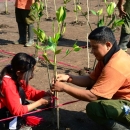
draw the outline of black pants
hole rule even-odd
[[[15,8],[15,10],[16,22],[21,23],[28,24],[26,22],[26,18],[29,16],[30,10],[21,9],[17,8]]]

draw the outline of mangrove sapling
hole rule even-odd
[[[103,14],[103,9],[101,9],[96,12],[94,10],[90,10],[92,11],[90,12],[98,17],[97,27],[103,26],[107,26],[109,27],[114,31],[115,31],[117,27],[121,26],[124,22],[124,20],[122,19],[117,19],[115,13],[114,15],[115,7],[116,7],[115,2],[113,2],[107,3],[106,0],[105,0],[106,10],[107,16],[105,16],[104,12]],[[100,19],[99,20],[99,16],[101,16],[102,14],[102,18]],[[111,19],[110,20],[110,21],[107,20]],[[112,15],[112,19],[111,17]]]
[[[43,30],[42,29],[40,33],[36,31],[36,35],[37,34],[39,39],[41,40],[39,41],[45,42],[46,40],[46,46],[41,46],[43,45],[39,46],[41,45],[36,45],[37,49],[41,49],[43,52],[43,56],[44,58],[47,62],[48,63],[54,66],[53,74],[54,80],[55,82],[57,75],[57,58],[56,56],[58,53],[59,55],[62,49],[57,49],[58,41],[60,37],[60,34],[58,33],[55,34],[55,32],[53,37],[48,36],[50,37],[48,37],[46,36]],[[57,129],[59,130],[59,108],[57,106],[59,105],[58,100],[55,100],[55,105],[54,107],[56,108],[57,120]],[[72,52],[72,51],[76,51],[76,52],[80,50],[80,47],[76,45],[76,43],[73,45],[73,49],[72,50],[68,50],[66,51],[66,55],[64,56],[66,56]],[[54,58],[53,62],[50,61],[48,57],[47,52],[49,50],[53,52],[53,56]],[[55,92],[55,95],[58,99],[58,94],[59,93]],[[54,28],[56,27],[52,27]],[[56,29],[52,29],[54,30]]]
[[[7,0],[5,0],[5,14],[8,14],[8,4]]]
[[[89,64],[89,60],[90,60],[89,54],[88,41],[88,31],[86,36],[87,48],[87,64],[88,62],[87,66],[88,70],[90,68]],[[87,1],[87,13],[88,11],[87,16],[86,28],[86,30],[89,25],[90,27],[89,19],[89,9],[88,0]],[[90,29],[91,29],[92,28],[90,28]]]
[[[78,12],[82,11],[81,10],[81,6],[76,3],[78,2],[74,0],[74,7],[75,5],[74,9],[76,20],[75,18],[75,23],[78,23]]]
[[[41,35],[45,37],[42,37],[42,41],[45,40],[46,40],[46,44],[47,42],[46,46],[42,46],[36,45],[37,48],[42,50],[43,52],[43,56],[44,58],[47,62],[48,63],[54,66],[53,74],[54,80],[55,81],[57,77],[57,58],[56,56],[58,53],[59,55],[62,49],[57,49],[58,41],[60,37],[60,34],[58,33],[54,34],[54,36],[52,37],[48,37],[47,39],[47,37],[44,32],[45,31],[40,31],[44,34]],[[58,100],[55,100],[55,105],[54,107],[56,108],[57,122],[57,129],[59,130],[59,107],[57,107],[59,104]],[[76,45],[76,42],[73,46],[72,50],[69,50],[69,48],[66,52],[66,53],[65,57],[73,51],[77,52],[78,51],[81,49],[80,47]],[[48,49],[49,50],[53,52],[53,58],[54,56],[53,62],[49,60],[47,53]],[[55,95],[58,99],[58,92],[55,92]],[[39,39],[41,36],[40,32],[39,35],[37,32]]]
[[[29,16],[31,17],[27,20],[30,22],[33,22],[31,21],[36,22],[37,22],[37,26],[36,29],[37,27],[36,31],[34,28],[34,32],[37,34],[37,38],[36,45],[39,45],[39,40],[41,40],[41,38],[38,38],[38,34],[42,31],[40,29],[40,20],[43,15],[43,13],[42,13],[44,9],[44,6],[42,1],[38,2],[40,1],[36,1],[36,2],[32,4]],[[36,61],[40,60],[38,58],[38,50],[39,49],[35,48],[35,57]],[[42,33],[41,33],[41,37],[42,37]]]
[[[37,36],[39,41],[43,43],[47,43],[45,44],[40,44],[42,45],[36,44],[36,48],[39,49],[41,49],[43,52],[43,56],[44,58],[47,62],[47,67],[49,71],[48,63],[54,66],[53,73],[54,81],[56,81],[57,75],[57,60],[56,55],[60,53],[62,49],[57,49],[59,39],[61,35],[59,29],[61,22],[62,21],[65,19],[66,14],[64,12],[64,8],[62,5],[58,10],[57,12],[56,10],[56,15],[58,23],[58,31],[56,34],[55,30],[54,21],[53,24],[53,37],[47,37],[44,31],[39,28],[38,27],[36,31],[34,28],[34,31]],[[59,104],[58,100],[55,100],[54,107],[55,108],[56,108],[57,122],[57,129],[59,129],[59,107],[57,107]],[[50,61],[48,57],[47,52],[48,50],[52,51],[53,57],[54,57],[53,62]],[[74,44],[73,49],[73,51],[77,51],[80,50],[78,45]],[[66,55],[67,55],[71,52],[73,52],[68,50],[66,51]],[[56,92],[54,93],[57,98],[58,98],[58,92]],[[49,75],[48,77],[50,77]],[[54,109],[52,109],[54,110],[56,109]],[[49,81],[50,83],[50,80]]]
[[[46,8],[46,17],[47,21],[49,17],[48,14],[48,9],[47,0],[44,0]]]
[[[54,0],[54,3],[55,13],[57,9],[56,6],[56,1]]]
[[[62,36],[65,32],[66,27],[66,23],[64,21],[66,17],[66,8],[63,6],[59,7],[59,8],[56,12],[56,19],[58,23],[58,32],[60,35],[60,39]]]
[[[67,9],[66,8],[67,3],[68,3],[72,0],[63,0],[64,4],[63,6],[59,7],[60,8],[56,11],[56,15],[58,23],[59,27],[58,25],[58,30],[60,34],[60,38],[62,38],[63,34],[65,33],[66,27],[65,19],[66,17],[66,13]]]
[[[86,23],[86,30],[89,30],[87,29],[89,26],[91,32],[92,30],[92,29],[91,25],[89,21],[89,9],[88,0],[87,1],[87,5],[86,3],[87,9],[87,11],[86,12],[82,12],[82,9],[81,12],[84,17],[85,17]],[[89,66],[89,59],[90,61],[89,52],[89,47],[88,42],[89,44],[88,39],[88,32],[87,32],[86,36],[86,40],[87,46],[86,44],[87,52],[87,67],[88,68],[84,67],[85,70],[89,71],[90,67]],[[85,73],[84,70],[80,70],[80,72],[79,70],[80,74],[84,74]],[[83,71],[83,72],[82,73],[82,71]]]

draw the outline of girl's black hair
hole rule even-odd
[[[107,42],[111,42],[112,44],[116,43],[116,40],[114,34],[110,28],[106,26],[101,26],[103,27],[99,27],[95,29],[89,34],[88,38],[89,40],[93,40],[97,41],[97,43],[105,44]]]
[[[8,65],[4,67],[0,74],[0,96],[4,97],[4,96],[1,91],[2,87],[1,89],[3,77],[6,75],[9,75],[15,82],[18,89],[20,85],[20,82],[18,80],[18,76],[16,74],[17,71],[21,71],[19,72],[23,73],[23,79],[25,82],[26,86],[28,85],[29,79],[33,77],[33,70],[36,63],[36,60],[31,56],[25,53],[17,53],[13,58],[11,61],[11,65]]]

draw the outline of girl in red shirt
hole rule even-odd
[[[33,78],[33,75],[34,67],[36,63],[35,59],[29,55],[25,53],[17,53],[13,58],[11,61],[11,65],[9,65],[5,66],[1,72],[0,77],[0,119],[2,119],[13,115],[14,116],[21,116],[26,113],[42,105],[44,105],[49,104],[51,99],[51,95],[48,93],[44,91],[37,90],[28,84],[29,80]],[[1,126],[4,123],[5,126],[10,129],[17,129],[17,117],[12,120],[11,120],[4,122],[0,122]],[[25,99],[33,100],[34,102],[26,105],[26,101]]]

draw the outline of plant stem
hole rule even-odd
[[[89,64],[89,60],[90,60],[89,54],[88,41],[88,32],[87,35],[87,68],[90,68]],[[88,24],[90,27],[89,20],[89,9],[88,0],[87,1],[87,13],[88,11],[87,16],[87,21],[86,25],[88,28]]]
[[[48,8],[47,4],[47,0],[45,0],[46,12],[47,20],[48,18],[48,13],[47,6]]]
[[[74,1],[75,10],[74,8],[76,16],[75,22],[77,23],[78,20],[77,15],[77,2],[74,0]]]
[[[38,50],[39,49],[35,48],[35,58],[38,63],[39,58],[38,57]],[[40,23],[40,19],[37,23],[37,31],[39,29]],[[37,34],[37,40],[36,44],[39,45],[39,41],[38,36]]]
[[[7,5],[7,0],[5,0],[5,14],[9,13],[8,12]]]
[[[56,4],[55,0],[54,1],[55,13],[57,9],[56,8]]]
[[[59,104],[58,100],[56,100],[55,101],[56,112],[57,120],[57,129],[59,130],[59,107],[57,107]],[[56,54],[54,54],[54,81],[56,81],[57,75],[57,65],[56,58]],[[55,97],[58,99],[58,92],[55,92]]]

